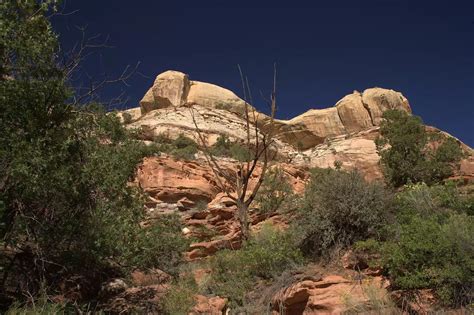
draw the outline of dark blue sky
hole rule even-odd
[[[273,62],[278,64],[278,101],[280,118],[292,117],[308,109],[332,106],[341,98],[352,91],[376,86],[400,90],[409,100],[415,114],[420,115],[427,124],[436,126],[458,137],[472,147],[474,143],[473,123],[474,119],[474,1],[375,0],[359,1],[287,1],[280,3],[275,1],[172,1],[67,0],[66,11],[80,10],[74,14],[55,18],[54,24],[66,46],[79,39],[80,35],[75,26],[86,26],[90,36],[99,33],[110,38],[109,43],[115,47],[90,56],[85,66],[93,76],[99,69],[118,74],[125,66],[141,62],[139,70],[145,77],[137,75],[130,81],[130,86],[115,86],[104,91],[105,99],[124,90],[128,97],[127,107],[135,107],[158,73],[171,69],[188,73],[191,79],[217,84],[241,94],[237,64],[240,64],[249,78],[254,94],[261,90],[268,92],[271,87]],[[254,103],[262,110],[260,98],[255,97]]]

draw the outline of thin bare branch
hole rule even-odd
[[[228,189],[226,185],[221,181],[221,176],[225,178],[229,183],[232,183],[232,178],[226,174],[219,165],[208,147],[207,142],[204,138],[202,132],[197,123],[193,108],[191,106],[190,110],[191,116],[196,129],[206,160],[208,164],[215,176],[219,186],[226,194],[230,198],[235,201],[237,200]]]

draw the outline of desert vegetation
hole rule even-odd
[[[457,140],[444,135],[430,133],[419,118],[397,110],[384,112],[377,144],[384,180],[367,180],[358,169],[348,170],[337,159],[333,168],[313,168],[298,180],[304,183],[304,192],[296,193],[283,166],[275,158],[273,126],[276,108],[276,87],[274,82],[269,103],[271,112],[263,132],[259,129],[257,113],[246,100],[240,114],[246,124],[244,141],[231,141],[228,136],[220,135],[214,145],[208,147],[199,125],[194,121],[196,140],[181,134],[170,137],[145,126],[135,130],[124,128],[115,114],[109,112],[92,97],[100,85],[126,80],[127,76],[103,81],[88,91],[75,87],[73,78],[87,45],[64,57],[48,16],[58,9],[56,1],[8,0],[0,3],[0,234],[0,312],[8,314],[62,314],[139,313],[188,314],[195,306],[197,297],[221,299],[232,314],[262,314],[287,311],[283,296],[305,280],[326,287],[332,283],[344,285],[344,281],[326,281],[324,272],[341,271],[341,256],[351,253],[362,259],[348,267],[358,278],[352,282],[366,299],[363,303],[346,294],[339,297],[348,314],[367,313],[395,314],[414,310],[402,308],[408,304],[386,292],[415,293],[425,289],[433,294],[437,308],[472,310],[474,285],[474,194],[471,182],[451,179],[465,154]],[[202,185],[195,188],[181,201],[189,204],[193,211],[177,210],[170,214],[145,207],[150,200],[135,182],[137,168],[145,157],[158,159],[162,153],[170,154],[181,169],[186,162],[207,164],[211,172],[204,184],[215,181],[224,202],[210,209],[211,197],[190,199]],[[220,241],[233,226],[238,226],[238,242],[229,242],[197,260],[187,257],[191,243]],[[364,281],[361,268],[370,268],[391,283],[384,289]],[[221,218],[227,216],[231,224],[199,225],[199,218]],[[124,293],[128,284],[139,282],[146,289],[131,290],[134,295],[131,299]],[[113,298],[106,294],[121,296],[113,302],[130,303],[119,312],[108,304]],[[244,93],[249,96],[248,80],[242,76]],[[322,274],[318,278],[308,272],[316,269]],[[223,162],[234,165],[235,169],[222,168]],[[230,105],[218,104],[217,109],[228,110]],[[124,118],[127,124],[133,120],[129,113]],[[304,305],[310,297],[299,297]],[[198,152],[206,158],[197,161]],[[192,223],[183,230],[185,220]]]
[[[438,183],[453,174],[453,169],[462,157],[463,153],[460,147],[452,137],[447,138],[439,135],[434,135],[427,132],[420,117],[410,115],[403,111],[397,110],[389,110],[384,112],[383,116],[384,120],[381,125],[380,130],[381,137],[376,140],[377,147],[380,153],[384,174],[387,181],[396,187],[409,183],[424,182],[428,184]]]
[[[0,89],[2,108],[0,115],[0,205],[2,244],[0,268],[2,279],[1,291],[3,307],[13,301],[33,303],[39,295],[54,296],[76,287],[77,302],[88,301],[98,294],[102,281],[117,275],[123,275],[136,268],[159,267],[171,272],[181,260],[181,253],[186,247],[186,241],[182,238],[180,224],[175,216],[163,217],[146,227],[139,226],[145,220],[142,194],[137,188],[127,185],[141,159],[159,152],[155,146],[147,146],[133,139],[114,115],[108,115],[98,103],[78,104],[74,101],[80,98],[70,80],[76,66],[76,60],[59,60],[59,43],[46,16],[55,9],[55,2],[19,1],[5,1],[0,4],[1,34],[0,48],[2,64],[0,71]]]
[[[194,294],[207,293],[228,298],[231,309],[245,312],[271,310],[268,292],[275,292],[292,283],[290,274],[312,263],[332,264],[346,249],[353,249],[357,254],[367,258],[367,263],[376,268],[382,268],[384,275],[392,282],[391,289],[412,292],[422,289],[430,289],[434,291],[441,307],[467,307],[472,303],[473,273],[472,265],[473,241],[472,197],[462,194],[454,181],[430,186],[424,183],[406,185],[396,191],[381,184],[366,182],[358,173],[332,169],[314,169],[303,197],[292,196],[292,203],[297,202],[295,223],[283,232],[269,226],[252,236],[240,250],[222,250],[209,260],[207,267],[213,271],[208,280],[200,287],[194,284]],[[349,294],[341,297],[350,313],[376,311],[389,314],[397,314],[401,312],[396,301],[384,293],[375,285],[364,283],[361,288],[369,299],[368,304],[357,304]],[[184,281],[184,287],[177,290],[190,290]]]

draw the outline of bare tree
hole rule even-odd
[[[270,108],[270,116],[265,119],[265,130],[259,130],[259,117],[260,113],[256,112],[255,108],[249,104],[248,100],[252,101],[248,80],[243,74],[239,65],[239,70],[242,82],[244,97],[244,113],[246,137],[244,141],[250,157],[245,161],[239,162],[236,172],[224,169],[220,163],[212,153],[202,131],[198,125],[193,108],[190,109],[193,121],[205,158],[215,177],[219,187],[230,199],[234,201],[237,207],[237,211],[236,215],[240,225],[242,242],[248,240],[250,233],[249,210],[250,206],[255,199],[259,189],[264,180],[270,161],[274,159],[276,155],[276,150],[272,152],[271,147],[274,141],[273,136],[275,120],[276,106],[276,65],[274,68],[273,87],[268,104]],[[251,178],[256,176],[257,178],[253,188],[250,187]],[[258,173],[255,171],[258,167],[262,170]]]

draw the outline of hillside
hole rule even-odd
[[[294,194],[302,196],[311,177],[310,168],[334,168],[336,161],[343,170],[357,170],[369,181],[383,180],[379,156],[374,141],[380,134],[379,130],[383,112],[389,109],[396,109],[411,113],[409,102],[400,92],[381,88],[370,88],[361,93],[356,91],[344,97],[332,107],[311,110],[289,120],[277,120],[274,128],[275,146],[279,154],[272,167],[282,169]],[[185,256],[187,261],[199,264],[224,249],[236,250],[242,247],[240,229],[236,216],[237,208],[220,188],[202,152],[198,149],[190,158],[177,158],[167,154],[146,158],[139,167],[135,183],[147,194],[147,210],[150,218],[172,213],[179,213],[185,223],[184,234],[193,240]],[[181,134],[200,142],[192,116],[192,112],[208,146],[214,145],[220,136],[226,136],[232,143],[244,143],[246,138],[244,111],[245,102],[232,92],[216,85],[190,80],[186,74],[173,71],[168,71],[157,76],[154,84],[143,97],[139,107],[120,112],[119,116],[129,130],[139,130],[148,144],[163,139],[177,139]],[[364,259],[348,251],[342,258],[341,262],[333,261],[332,267],[308,266],[291,280],[291,285],[277,287],[272,294],[272,305],[284,305],[287,314],[300,314],[341,313],[349,307],[340,300],[341,295],[350,294],[352,303],[358,304],[371,303],[363,286],[357,287],[358,268],[362,269],[363,277],[373,286],[384,292],[391,285],[378,269],[368,268]],[[285,230],[292,223],[293,217],[279,211],[268,216],[260,215],[258,203],[250,214],[251,228],[254,234],[269,224]],[[467,183],[474,178],[473,150],[456,139],[456,143],[466,153],[453,177]],[[227,300],[218,297],[209,299],[203,296],[194,310],[198,313],[219,313],[227,308]],[[433,303],[431,292],[424,292],[416,303],[410,305],[411,311],[422,311]],[[223,169],[231,173],[237,171],[239,162],[229,157],[217,157]],[[262,132],[268,131],[268,116],[258,112],[257,125]],[[193,271],[198,283],[202,282],[212,270],[199,267]],[[450,138],[451,136],[433,127],[426,127],[428,133]],[[258,167],[249,185],[254,186],[260,171]]]
[[[8,315],[27,314],[114,314],[215,315],[404,314],[469,314],[474,312],[474,151],[455,137],[423,122],[416,109],[401,92],[377,87],[351,93],[325,109],[312,109],[289,120],[277,119],[276,81],[268,100],[269,112],[264,114],[228,89],[200,81],[174,70],[159,74],[151,87],[134,84],[126,92],[114,84],[129,84],[138,68],[128,67],[115,76],[120,55],[130,61],[132,49],[148,69],[174,64],[204,76],[219,73],[226,82],[224,71],[211,70],[234,63],[238,54],[252,71],[270,59],[299,61],[286,68],[293,74],[287,90],[294,102],[304,100],[297,90],[317,80],[302,80],[312,69],[325,68],[323,94],[341,84],[359,86],[359,82],[393,82],[430,106],[428,114],[439,115],[449,125],[454,119],[437,110],[447,99],[459,102],[451,107],[468,112],[468,94],[461,93],[469,84],[451,61],[464,58],[430,59],[431,45],[417,51],[412,44],[430,38],[437,47],[460,52],[435,29],[398,41],[383,31],[375,36],[368,29],[383,30],[384,23],[397,31],[402,25],[387,22],[394,10],[379,10],[383,23],[370,19],[367,29],[356,31],[352,43],[326,32],[334,26],[343,26],[345,33],[365,20],[363,14],[347,7],[354,22],[342,21],[339,7],[322,27],[308,27],[307,22],[319,22],[312,14],[325,10],[298,10],[312,15],[303,23],[283,23],[271,13],[269,26],[277,22],[286,32],[275,29],[273,47],[285,45],[288,50],[272,49],[260,54],[252,39],[264,33],[236,21],[251,14],[226,6],[226,15],[197,3],[202,10],[176,3],[179,13],[193,13],[177,20],[174,11],[158,9],[151,2],[146,5],[116,3],[126,15],[102,14],[106,4],[89,3],[92,10],[69,11],[61,1],[0,0],[0,313]],[[80,39],[67,30],[64,38],[54,30],[79,12],[96,12],[106,29],[113,28],[120,37],[132,36],[110,58],[100,53],[109,43],[79,27]],[[136,108],[120,111],[107,110],[121,101],[120,97],[107,100],[114,90],[132,95],[145,93]],[[202,21],[226,36],[198,31]],[[246,39],[242,41],[224,29],[227,21]],[[337,51],[352,57],[363,69],[353,68]],[[427,95],[430,78],[437,86],[435,95]],[[451,70],[445,77],[433,76],[431,70]],[[321,29],[330,40],[311,40]],[[220,46],[227,41],[233,44],[230,55]],[[314,54],[299,44],[319,45]],[[182,37],[172,32],[181,27],[187,31]],[[308,33],[291,31],[294,26],[304,27]],[[469,139],[468,125],[459,134]],[[374,49],[387,39],[387,49]],[[403,62],[393,60],[393,56],[409,58]],[[285,22],[290,13],[281,7]],[[295,42],[282,41],[286,34]],[[410,33],[417,28],[408,22]],[[301,58],[303,50],[311,59]]]

